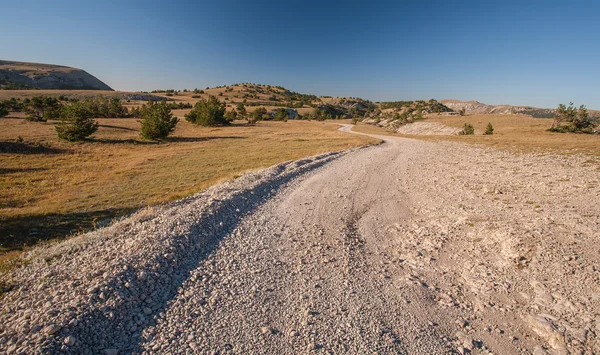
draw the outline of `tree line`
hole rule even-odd
[[[6,116],[10,112],[25,112],[27,121],[42,122],[59,119],[67,114],[71,105],[76,105],[83,106],[96,117],[116,118],[123,117],[130,117],[127,108],[121,104],[120,99],[100,96],[93,98],[87,98],[82,100],[74,99],[68,99],[62,96],[58,98],[47,96],[36,96],[31,98],[27,98],[20,100],[13,98],[6,100],[0,102],[0,117]]]
[[[567,132],[580,133],[595,133],[595,127],[597,124],[591,118],[585,105],[582,105],[577,109],[572,102],[567,106],[560,103],[555,112],[553,124],[549,131],[565,133]]]

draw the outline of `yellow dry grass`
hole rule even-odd
[[[490,135],[477,134],[470,136],[425,136],[392,134],[393,135],[415,138],[431,141],[448,140],[478,144],[519,152],[549,152],[563,154],[581,153],[600,156],[600,135],[561,133],[547,132],[552,123],[551,119],[534,118],[522,115],[502,115],[484,114],[482,115],[439,117],[426,118],[426,122],[437,122],[454,127],[461,127],[466,123],[472,124],[477,132],[483,133],[488,123],[492,123],[494,134]],[[361,124],[353,129],[363,133],[386,134],[390,135],[391,133],[381,128],[370,125]]]
[[[131,92],[110,91],[100,90],[0,90],[0,100],[7,100],[12,98],[19,99],[31,98],[37,96],[46,96],[57,97],[61,95],[67,95],[80,98],[94,96],[116,97],[120,94],[135,94]]]
[[[20,249],[41,239],[57,238],[91,228],[100,221],[124,214],[144,206],[162,203],[194,194],[217,182],[233,178],[244,172],[303,157],[373,143],[378,141],[367,137],[351,135],[337,131],[338,126],[331,123],[298,121],[280,122],[261,122],[254,126],[236,123],[229,127],[206,128],[195,126],[182,119],[172,137],[162,143],[142,141],[139,137],[139,123],[134,119],[99,119],[100,127],[93,140],[85,143],[65,143],[58,140],[54,131],[54,123],[34,123],[14,118],[3,118],[0,122],[0,253]]]

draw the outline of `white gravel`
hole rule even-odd
[[[279,165],[247,175],[171,205],[143,210],[109,227],[48,247],[39,247],[27,256],[28,264],[12,273],[15,288],[0,301],[0,352],[12,354],[48,353],[107,354],[143,353],[204,354],[393,353],[428,354],[461,353],[534,354],[600,353],[600,262],[600,205],[600,176],[597,163],[580,156],[519,155],[455,143],[432,143],[391,137],[380,146],[328,154]]]

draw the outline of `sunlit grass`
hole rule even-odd
[[[33,123],[20,119],[0,119],[0,253],[20,249],[39,240],[58,238],[94,227],[107,219],[124,214],[144,206],[172,201],[198,192],[218,182],[234,178],[246,171],[270,166],[285,161],[377,142],[371,138],[339,132],[337,125],[329,123],[296,121],[282,122],[261,122],[253,127],[238,122],[229,127],[208,128],[198,127],[182,119],[173,135],[164,143],[142,141],[139,136],[139,123],[134,119],[99,119],[100,127],[93,140],[85,143],[63,143],[56,138],[53,123]]]
[[[427,118],[425,122],[439,122],[446,125],[460,128],[466,123],[472,124],[478,133],[483,133],[488,123],[492,123],[494,130],[494,135],[477,134],[472,136],[461,136],[457,135],[449,136],[437,136],[431,135],[425,136],[392,134],[394,135],[421,139],[429,141],[453,141],[473,143],[518,152],[547,152],[563,154],[581,153],[600,156],[600,135],[560,133],[549,132],[546,130],[552,126],[552,119],[540,119],[522,115],[496,115],[488,114],[482,115],[443,117]],[[387,130],[370,125],[360,124],[353,129],[359,132],[377,134],[391,134]]]

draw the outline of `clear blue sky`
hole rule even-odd
[[[600,1],[507,0],[503,1],[326,1],[247,1],[243,0],[179,1],[17,1],[0,0],[0,59],[53,63],[83,68],[118,90],[189,89],[243,82],[281,85],[300,92],[337,96],[358,96],[376,101],[443,98],[479,101],[492,104],[508,104],[553,107],[570,101],[600,110]]]

